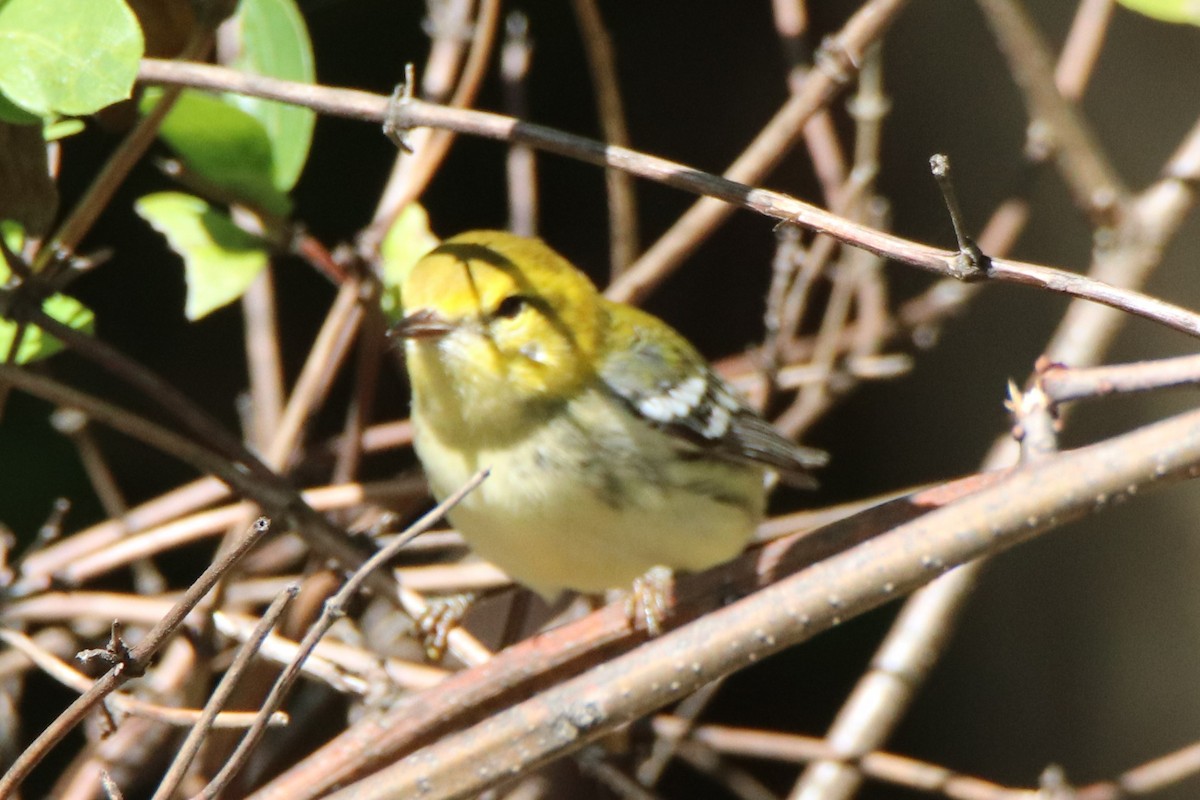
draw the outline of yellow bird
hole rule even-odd
[[[813,484],[807,470],[826,463],[826,453],[792,443],[746,406],[683,337],[660,319],[633,307],[606,300],[586,276],[540,240],[498,231],[471,231],[446,240],[416,263],[400,285],[404,316],[392,332],[405,339],[406,363],[413,391],[412,414],[415,447],[436,498],[446,497],[482,468],[491,468],[490,477],[449,513],[449,519],[478,554],[549,599],[566,589],[590,593],[629,586],[648,574],[664,575],[661,569],[703,571],[740,553],[763,515],[768,471],[794,484]]]

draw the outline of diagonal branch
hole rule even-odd
[[[1200,473],[1200,411],[1193,411],[1121,436],[1021,467],[986,488],[834,556],[545,691],[462,732],[446,736],[331,798],[365,800],[421,795],[428,800],[469,796],[566,754],[713,681],[908,592],[957,565],[1004,550],[1116,500]]]

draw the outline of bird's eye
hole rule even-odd
[[[500,302],[492,315],[497,318],[511,319],[519,315],[528,303],[528,298],[522,295],[510,295]]]

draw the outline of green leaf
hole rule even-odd
[[[9,250],[14,253],[19,253],[24,249],[25,233],[24,228],[18,221],[10,219],[0,219],[0,236]],[[0,258],[0,284],[4,283],[12,273],[7,264]]]
[[[135,16],[123,0],[4,0],[0,5],[0,90],[14,103],[29,112],[41,116],[90,114],[121,100],[129,98],[143,51],[143,37]]]
[[[191,320],[196,320],[240,297],[268,263],[268,250],[265,242],[236,226],[225,213],[212,207],[202,199],[181,193],[163,192],[142,197],[134,203],[135,211],[166,237],[169,244],[184,259],[187,288],[186,315]]]
[[[44,301],[43,310],[48,316],[75,330],[90,334],[94,333],[94,317],[92,311],[77,300],[67,295],[57,294]],[[25,329],[16,353],[15,363],[23,364],[49,357],[62,350],[63,346],[61,341],[35,325],[28,325]],[[0,353],[6,358],[18,329],[17,323],[5,319],[0,321]]]
[[[198,176],[243,202],[277,216],[287,216],[291,204],[285,193],[293,187],[307,159],[315,120],[314,112],[285,104],[231,94],[215,96],[187,90],[168,114],[161,131],[162,137]],[[305,24],[293,0],[243,0],[226,28],[237,37],[230,49],[237,51],[229,66],[247,72],[307,83],[315,81],[312,49]],[[161,91],[147,92],[142,108],[144,113],[161,95]]]
[[[229,63],[231,67],[255,74],[306,83],[315,82],[315,67],[310,39],[302,16],[293,0],[242,0],[230,26],[239,36],[238,56]],[[290,190],[299,178],[310,149],[315,116],[312,110],[273,101],[231,94],[225,99],[261,121],[272,146],[275,186],[282,191]]]
[[[0,92],[0,121],[15,124],[25,125],[42,124],[42,118],[25,110],[11,101],[8,97]]]
[[[1187,23],[1200,26],[1200,0],[1118,0],[1121,4],[1131,10],[1161,21],[1173,23]]]
[[[407,274],[418,260],[439,244],[439,240],[430,230],[427,212],[419,203],[413,202],[406,206],[397,217],[387,232],[381,245],[382,277],[383,289],[380,302],[385,315],[392,321],[398,321],[402,313],[400,288]]]
[[[182,93],[162,124],[160,135],[197,175],[241,201],[279,216],[286,216],[290,210],[290,200],[274,185],[271,143],[261,123],[252,116],[214,96],[202,92],[189,90]],[[142,110],[145,114],[161,97],[161,90],[147,90],[142,100]]]
[[[75,330],[90,334],[94,332],[94,317],[92,311],[77,300],[66,295],[56,294],[47,299],[41,308],[48,316]],[[63,348],[62,342],[35,325],[26,325],[24,329],[15,356],[15,363],[24,364],[51,356]],[[0,360],[7,358],[20,326],[12,320],[0,319]],[[0,224],[0,232],[10,249],[19,252],[24,238],[21,226],[10,220],[2,220]],[[0,287],[7,283],[11,276],[11,271],[7,262],[0,258]],[[0,288],[0,299],[6,291]]]

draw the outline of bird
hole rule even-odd
[[[827,463],[827,453],[792,442],[746,405],[687,340],[664,321],[640,309],[605,298],[587,276],[540,239],[481,229],[447,238],[417,261],[400,281],[401,319],[389,333],[402,340],[410,388],[414,447],[435,498],[445,498],[486,467],[489,477],[448,512],[448,519],[477,554],[549,600],[568,590],[591,594],[632,587],[651,633],[658,633],[663,613],[661,593],[676,571],[702,571],[739,555],[763,517],[771,474],[798,486],[814,486],[810,471]]]

